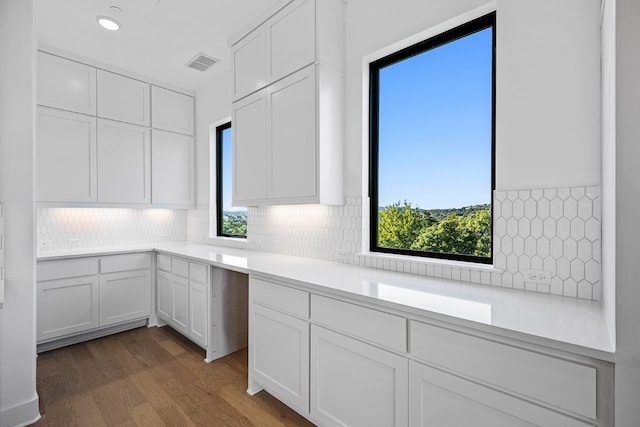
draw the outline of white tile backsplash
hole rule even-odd
[[[104,208],[38,208],[36,214],[36,227],[38,246],[40,250],[52,250],[74,248],[86,248],[130,244],[151,244],[159,242],[185,240],[187,236],[187,210],[154,209]]]
[[[221,246],[241,248],[335,261],[401,272],[459,280],[467,282],[598,300],[602,294],[600,279],[601,263],[600,187],[575,187],[546,189],[494,191],[494,269],[443,263],[437,260],[391,257],[387,255],[362,253],[362,241],[367,239],[362,221],[366,200],[359,197],[349,197],[344,206],[309,205],[292,206],[250,207],[248,211],[248,239],[210,238],[215,216],[207,205],[190,210],[148,209],[67,208],[37,208],[37,237],[39,243],[46,242],[49,249],[66,249],[72,247],[93,247],[123,244],[151,244],[156,242],[185,240],[214,243]],[[551,273],[551,284],[526,283],[524,270],[544,270]]]
[[[362,266],[457,280],[493,286],[497,286],[597,300],[601,294],[600,273],[600,193],[599,187],[575,187],[494,191],[494,270],[487,270],[484,266],[477,268],[443,264],[438,261],[362,253],[363,243],[363,204],[368,202],[360,198],[348,198],[345,206],[282,206],[249,208],[248,215],[249,240],[240,243],[230,239],[215,240],[216,244],[350,263]],[[190,240],[203,241],[215,219],[209,212],[208,206],[189,212],[188,235]],[[543,270],[551,273],[550,284],[526,283],[524,270]]]

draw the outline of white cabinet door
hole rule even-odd
[[[98,201],[104,203],[151,203],[151,153],[150,132],[148,128],[99,118],[98,123],[97,154],[98,164]]]
[[[158,317],[167,322],[172,322],[173,301],[172,280],[171,274],[165,271],[157,270],[156,278],[157,300],[157,311]]]
[[[194,132],[194,101],[193,97],[152,85],[151,93],[152,107],[152,119],[151,124],[153,128],[175,132],[193,136]]]
[[[311,414],[313,419],[326,426],[364,426],[373,427],[408,426],[408,362],[405,358],[314,325],[311,328]],[[435,422],[434,426],[441,426]]]
[[[247,206],[266,199],[267,179],[267,123],[266,92],[263,90],[233,104],[233,178],[232,205],[237,206]]]
[[[198,282],[190,281],[189,286],[189,338],[194,342],[204,348],[207,346],[208,328],[208,316],[209,286]]]
[[[315,61],[316,44],[315,33],[316,26],[315,17],[315,0],[306,0],[292,3],[266,22],[269,60],[268,77],[269,82],[273,82],[304,67]]]
[[[97,115],[101,117],[144,126],[150,126],[150,85],[147,83],[102,70],[97,70]]]
[[[257,304],[250,303],[249,361],[250,377],[252,381],[261,385],[272,394],[293,408],[305,413],[309,412],[309,323]]]
[[[93,329],[99,327],[99,280],[97,275],[60,279],[37,283],[37,341],[40,342]]]
[[[100,276],[100,326],[105,326],[148,317],[150,313],[151,291],[151,274],[150,270],[135,270],[133,271],[128,271],[105,274]]]
[[[151,163],[152,185],[152,203],[157,204],[186,205],[194,205],[194,143],[192,137],[153,129],[152,134],[152,150]]]
[[[97,198],[96,133],[96,118],[89,116],[46,108],[38,107],[36,151],[36,171],[37,177],[36,200],[48,202],[96,202]]]
[[[316,175],[317,156],[316,139],[317,135],[316,124],[316,88],[315,67],[308,67],[307,69],[286,78],[268,88],[268,127],[269,131],[268,170],[268,188],[267,197],[271,199],[288,198],[290,203],[294,203],[296,198],[314,198],[316,194]]]
[[[171,325],[179,332],[188,337],[189,327],[189,284],[188,279],[180,277],[174,274],[171,281],[172,291],[172,310]]]
[[[96,68],[43,52],[38,52],[38,79],[37,84],[38,104],[70,111],[92,115],[96,115]]]
[[[444,427],[472,426],[485,427],[520,427],[531,426],[566,427],[584,427],[593,425],[528,402],[501,392],[421,364],[411,360],[409,376],[409,395],[410,427],[429,427],[433,426]]]
[[[232,47],[233,75],[234,80],[233,85],[233,91],[234,99],[236,100],[260,89],[266,85],[266,65],[267,61],[266,50],[266,43],[264,26],[260,26],[246,36]]]

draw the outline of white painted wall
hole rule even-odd
[[[0,180],[0,200],[6,201],[6,291],[4,308],[0,310],[0,427],[24,425],[39,418],[38,399],[36,392],[35,284],[34,155],[34,77],[35,41],[32,0],[0,0]]]
[[[638,329],[640,322],[640,270],[638,266],[640,259],[640,228],[637,223],[640,216],[640,169],[638,163],[640,159],[640,121],[637,116],[640,109],[640,29],[637,22],[640,17],[640,3],[636,0],[616,0],[616,110],[616,287],[616,329],[617,339],[615,381],[615,410],[616,426],[637,426],[640,420],[640,336]]]
[[[602,300],[605,316],[614,348],[616,343],[615,327],[616,269],[616,173],[616,78],[616,21],[615,0],[603,0],[602,37],[602,160],[602,279],[603,291]]]
[[[196,96],[196,203],[201,206],[208,205],[210,198],[210,172],[212,168],[209,146],[210,142],[209,125],[220,121],[231,116],[232,90],[232,78],[230,61],[215,65],[219,68],[217,74],[210,83],[197,90]]]
[[[600,184],[600,65],[599,0],[568,0],[560,2],[552,0],[497,0],[497,84],[496,187],[502,189],[556,187]],[[445,0],[423,1],[414,0],[384,1],[350,0],[347,5],[347,100],[346,195],[361,195],[363,115],[368,112],[363,106],[363,67],[362,58],[399,41],[486,3],[482,0],[449,1]]]

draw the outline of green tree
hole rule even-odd
[[[428,213],[418,208],[413,208],[406,200],[402,206],[399,202],[383,208],[379,211],[378,222],[378,244],[380,247],[401,249],[409,249],[424,228],[429,226],[435,222]]]
[[[451,214],[442,220],[428,227],[424,228],[411,246],[411,249],[416,250],[446,253],[454,253],[481,256],[489,256],[491,252],[491,215],[489,210],[479,210],[472,214],[462,217],[455,214]]]

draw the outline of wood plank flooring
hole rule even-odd
[[[208,364],[204,363],[205,351],[169,328],[143,328],[137,329],[40,354],[37,363],[37,382],[42,418],[34,426],[222,426],[246,427],[277,426],[314,426],[312,424],[264,391],[252,397],[247,395],[247,349],[242,350]]]

